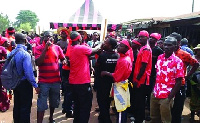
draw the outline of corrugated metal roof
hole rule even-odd
[[[177,16],[171,17],[158,17],[146,18],[136,19],[122,23],[125,25],[128,25],[142,23],[150,23],[148,22],[153,23],[157,24],[155,23],[160,22],[169,22],[185,19],[189,19],[196,18],[200,17],[200,11],[196,12],[190,13],[189,14],[185,14]]]
[[[173,17],[165,19],[165,20],[162,21],[164,22],[170,22],[184,19],[189,19],[196,18],[200,17],[200,11],[196,12],[190,13],[189,14],[185,14]]]

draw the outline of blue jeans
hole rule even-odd
[[[47,99],[49,99],[49,103],[50,107],[54,108],[58,108],[60,101],[60,83],[39,83],[40,93],[38,94],[37,107],[37,111],[45,111],[47,108],[48,110]]]

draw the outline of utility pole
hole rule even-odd
[[[194,0],[193,0],[192,5],[192,13],[194,10]]]

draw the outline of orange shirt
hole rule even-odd
[[[193,66],[196,62],[197,63],[199,62],[194,58],[187,52],[181,49],[178,49],[175,53],[176,56],[180,58],[183,62],[184,66],[183,64],[184,74],[185,76],[187,72],[187,66],[189,65]],[[183,78],[182,83],[183,86],[185,83],[185,78]]]
[[[144,84],[146,79],[146,84],[149,85],[149,78],[151,74],[152,62],[152,51],[149,45],[146,45],[142,47],[139,52],[136,60],[134,72],[133,79],[133,81],[138,83],[138,87],[142,84]],[[137,80],[137,77],[140,71],[142,65],[142,61],[143,63],[147,63],[147,65],[145,71],[140,80]]]

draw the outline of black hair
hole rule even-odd
[[[15,29],[12,27],[8,27],[8,31],[11,31]]]
[[[6,37],[5,34],[5,30],[4,32],[3,30],[1,35],[4,37]]]
[[[25,31],[23,31],[20,33],[26,34]]]
[[[9,31],[13,31],[15,29],[12,27],[8,27],[7,31],[8,30]],[[9,36],[10,35],[14,34],[14,32],[8,32]]]
[[[130,46],[131,48],[132,46],[132,42],[129,40],[127,40]]]
[[[48,35],[53,36],[52,32],[48,31],[45,31],[43,35],[46,36]]]
[[[181,41],[182,37],[181,35],[175,32],[173,32],[173,33],[169,35],[169,36],[173,37],[177,39],[177,41]]]
[[[181,46],[184,45],[188,45],[188,40],[185,38],[184,37],[181,41]]]
[[[109,41],[109,43],[112,47],[112,49],[115,49],[117,45],[117,40],[113,38],[109,38],[108,43]]]
[[[94,32],[93,31],[93,35],[96,33],[99,35],[97,32]]]

